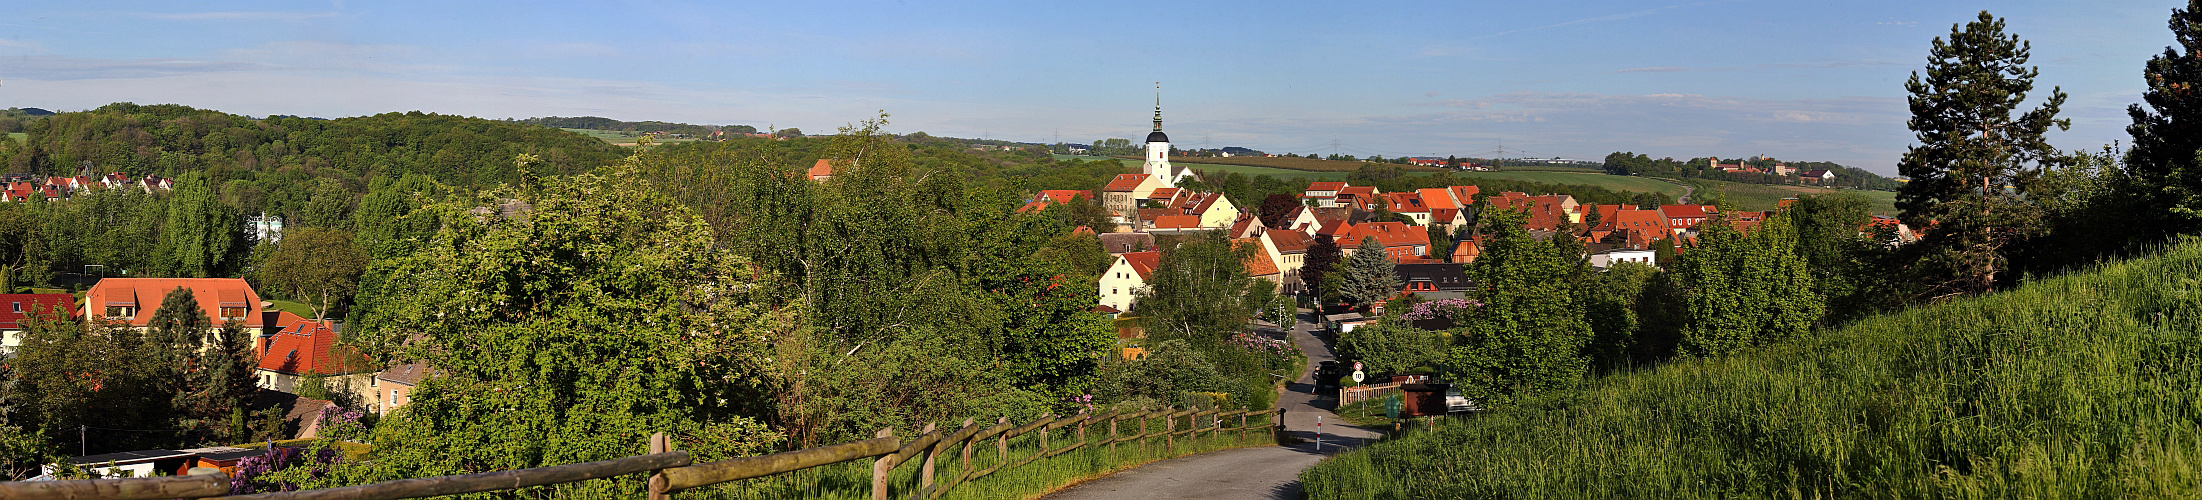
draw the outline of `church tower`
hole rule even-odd
[[[1142,169],[1142,173],[1154,176],[1166,187],[1177,187],[1180,181],[1191,176],[1190,170],[1181,170],[1173,167],[1167,158],[1171,149],[1169,138],[1162,130],[1162,122],[1158,83],[1157,87],[1155,111],[1153,122],[1153,129],[1146,141],[1146,157]]]

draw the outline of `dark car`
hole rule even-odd
[[[1317,391],[1335,389],[1340,387],[1338,380],[1342,373],[1339,367],[1335,361],[1320,361],[1314,372],[1315,388]]]

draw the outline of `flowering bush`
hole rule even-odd
[[[1409,311],[1401,315],[1401,318],[1409,320],[1422,320],[1451,317],[1457,313],[1482,306],[1480,302],[1470,299],[1446,299],[1414,304]]]
[[[1092,412],[1096,407],[1095,400],[1095,396],[1091,394],[1081,394],[1083,395],[1066,397],[1065,399],[1068,403],[1082,407],[1085,411]]]
[[[1294,349],[1290,342],[1282,339],[1274,339],[1247,332],[1242,332],[1235,335],[1230,339],[1229,344],[1259,353],[1277,356],[1290,356]]]
[[[272,447],[261,455],[245,457],[239,460],[231,477],[232,487],[231,494],[243,494],[299,490],[299,486],[284,476],[296,476],[296,473],[284,474],[289,468],[304,467],[310,478],[318,478],[328,473],[330,468],[342,461],[341,453],[336,449],[325,447],[311,449],[291,447]]]
[[[369,434],[368,430],[361,420],[365,415],[361,412],[356,410],[347,410],[334,406],[327,406],[321,411],[319,429],[319,435],[325,438],[341,441],[357,442],[365,440]]]

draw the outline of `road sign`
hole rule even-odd
[[[1356,361],[1353,366],[1354,371],[1359,372],[1364,369],[1362,362]]]
[[[1351,377],[1357,384],[1362,382],[1365,377],[1365,373],[1357,368],[1351,375]]]

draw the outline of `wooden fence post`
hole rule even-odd
[[[895,454],[891,453],[875,460],[873,468],[872,489],[871,500],[888,500],[888,479],[891,472],[889,461]],[[874,437],[881,438],[890,437],[894,434],[891,427],[880,429]]]
[[[1115,416],[1111,416],[1109,420],[1109,437],[1108,450],[1113,458],[1117,450],[1118,426],[1119,417]]]
[[[936,442],[924,450],[925,459],[922,465],[920,476],[920,492],[933,488],[937,459],[942,450],[953,445],[955,443]],[[957,432],[972,426],[974,420],[967,418]],[[947,431],[943,429],[935,432]]]
[[[995,467],[998,468],[1010,462],[1007,441],[1009,434],[1006,430],[1004,432],[997,434],[997,449],[998,461]],[[1006,425],[1009,421],[1006,416],[999,419],[998,425]]]
[[[652,470],[647,481],[648,495],[649,500],[669,500],[671,497],[667,490],[669,486],[669,480],[663,476],[663,470]],[[648,446],[648,454],[656,454],[671,451],[670,439],[662,432],[655,432],[649,437]]]
[[[1240,423],[1237,434],[1237,443],[1240,445],[1245,445],[1248,428],[1249,418],[1253,410],[1249,410],[1240,414]]]
[[[1052,449],[1049,442],[1049,432],[1048,425],[1043,424],[1038,427],[1039,435],[1039,453],[1044,456],[1046,452]],[[1043,414],[1041,419],[1051,421],[1054,419],[1052,414]]]
[[[1077,425],[1076,434],[1077,441],[1082,445],[1087,444],[1086,429],[1092,415],[1083,415],[1088,418],[1081,418]]]
[[[1176,419],[1175,412],[1171,412],[1164,415],[1165,420],[1164,447],[1164,456],[1170,455],[1174,449],[1174,438],[1176,423]]]

